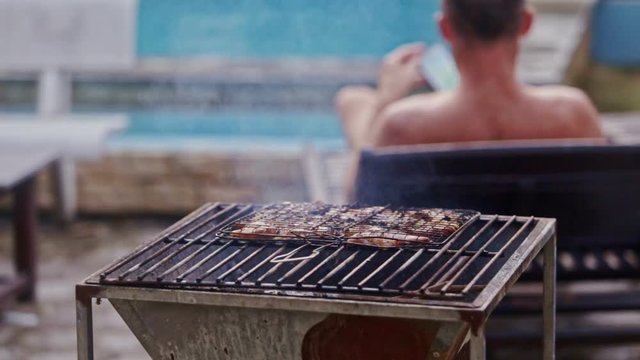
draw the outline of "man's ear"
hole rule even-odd
[[[440,31],[443,38],[449,42],[451,42],[453,37],[453,31],[450,20],[444,14],[440,12],[440,13],[436,14],[436,18],[438,25]]]
[[[530,31],[532,27],[535,17],[535,11],[532,7],[528,6],[526,6],[523,12],[523,16],[519,32],[520,36],[524,36],[528,34]]]

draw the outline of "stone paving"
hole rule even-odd
[[[43,233],[40,240],[40,260],[38,292],[39,302],[35,305],[17,305],[9,308],[4,314],[3,320],[0,324],[0,360],[22,360],[32,359],[53,360],[76,359],[74,284],[103,266],[133,250],[143,239],[148,239],[170,224],[170,221],[92,221],[75,223],[65,231],[50,225],[42,225]],[[94,306],[94,325],[96,341],[96,359],[149,359],[147,355],[115,311],[108,302],[102,302],[101,306]],[[8,223],[4,220],[0,226],[0,253],[3,259],[1,269],[3,274],[11,270],[5,254],[10,254]]]
[[[105,265],[130,252],[141,243],[146,241],[171,224],[176,219],[102,219],[82,220],[64,229],[46,223],[41,226],[38,298],[37,305],[16,305],[8,307],[0,317],[0,360],[55,360],[76,359],[74,285]],[[112,359],[150,359],[112,307],[105,301],[99,306],[94,306],[95,355],[97,360]],[[578,346],[559,349],[558,359],[571,360],[575,359],[640,360],[640,339],[636,345],[620,347]],[[10,273],[11,265],[8,260],[10,252],[10,227],[8,221],[0,218],[0,274]],[[504,360],[517,358],[521,360],[540,359],[539,349],[518,347],[512,347],[494,353],[493,359]],[[516,326],[539,326],[534,323],[520,323]],[[609,320],[617,322],[629,321],[628,316],[622,315],[627,319]]]

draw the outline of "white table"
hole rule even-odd
[[[0,144],[12,146],[41,146],[54,148],[59,150],[61,157],[54,166],[55,176],[54,194],[60,218],[65,221],[71,221],[75,216],[77,208],[77,192],[75,166],[75,160],[97,160],[104,154],[108,137],[116,132],[124,130],[128,124],[126,117],[121,115],[90,115],[62,116],[41,121],[41,117],[34,115],[5,115],[0,117]]]

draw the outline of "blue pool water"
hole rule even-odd
[[[112,149],[165,150],[209,149],[238,151],[262,149],[271,150],[298,151],[305,145],[312,144],[321,149],[339,150],[346,147],[341,126],[335,115],[330,113],[298,112],[255,112],[225,111],[219,112],[165,111],[135,111],[129,113],[130,126],[127,131],[114,137],[109,144]]]
[[[415,41],[434,42],[438,37],[433,17],[439,6],[439,0],[140,0],[138,25],[138,52],[140,56],[167,56],[171,57],[214,56],[242,58],[296,56],[379,57],[399,44]]]
[[[114,111],[107,109],[75,109],[74,114],[106,114],[111,113],[126,114],[129,124],[127,130],[109,137],[108,147],[113,150],[147,150],[158,151],[207,150],[221,151],[262,151],[299,152],[306,146],[311,145],[320,150],[340,151],[347,147],[339,120],[334,113],[291,111],[284,112],[212,111],[190,111],[186,110],[174,111],[161,110],[155,111]],[[0,114],[35,114],[34,108],[4,108]]]

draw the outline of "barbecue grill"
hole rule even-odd
[[[88,278],[76,287],[78,343],[78,359],[93,359],[92,299],[109,299],[153,359],[311,359],[302,351],[317,334],[314,330],[334,316],[349,316],[404,319],[436,325],[436,340],[429,345],[427,359],[452,359],[465,338],[469,338],[472,359],[484,359],[484,325],[490,313],[535,257],[544,247],[544,275],[545,359],[554,359],[555,324],[555,220],[529,217],[482,215],[469,211],[432,209],[429,213],[432,218],[457,222],[454,230],[444,234],[438,223],[426,233],[432,241],[421,245],[409,243],[387,248],[349,243],[346,231],[374,222],[388,207],[375,208],[366,217],[337,225],[333,216],[320,213],[315,217],[334,237],[319,232],[320,225],[301,222],[301,209],[292,204],[266,206],[216,203],[204,206],[162,233],[153,241]],[[297,229],[293,237],[273,236],[269,239],[258,236],[234,236],[233,230],[257,218],[273,221],[268,226],[279,228],[289,226]],[[383,225],[396,230],[408,222],[401,217]],[[259,216],[266,213],[277,214],[277,221]],[[345,207],[336,214],[343,214],[354,207]],[[320,209],[325,205],[315,204],[309,206]],[[400,213],[412,211],[400,208]]]

